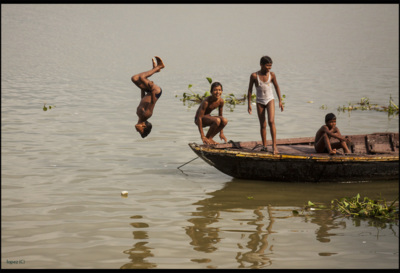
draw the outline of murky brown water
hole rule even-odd
[[[355,221],[324,211],[311,211],[293,217],[292,210],[300,210],[308,201],[329,203],[332,199],[359,194],[373,198],[381,196],[393,201],[398,195],[398,181],[380,181],[371,183],[299,184],[237,180],[225,175],[198,159],[178,168],[196,157],[187,144],[201,141],[193,119],[196,109],[183,104],[179,99],[190,83],[194,92],[205,92],[209,86],[205,76],[222,83],[226,92],[240,96],[246,92],[250,73],[258,69],[259,58],[266,54],[271,55],[282,93],[286,95],[285,112],[275,112],[278,138],[313,136],[329,111],[337,114],[337,124],[343,134],[356,134],[398,130],[398,116],[388,117],[386,113],[366,112],[338,113],[337,107],[368,97],[371,102],[387,105],[390,95],[398,102],[398,6],[389,5],[80,5],[2,5],[2,115],[1,134],[2,156],[2,227],[1,268],[331,268],[398,268],[398,224],[379,224],[369,220]],[[151,58],[155,55],[162,56],[167,67],[151,78],[164,89],[152,118],[153,132],[145,139],[141,139],[134,129],[139,92],[130,81],[132,74],[151,68]],[[229,123],[224,131],[229,140],[259,140],[257,115],[248,115],[246,106],[239,105],[232,111],[224,110]],[[41,109],[44,103],[57,107],[45,112]],[[129,191],[128,198],[121,197],[121,191]]]

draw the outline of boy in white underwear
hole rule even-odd
[[[165,67],[165,66],[161,58],[156,55],[152,60],[153,67],[151,70],[137,74],[131,77],[132,82],[141,89],[141,100],[137,108],[138,123],[134,126],[139,133],[144,139],[150,133],[152,128],[152,124],[150,122],[146,121],[152,116],[155,104],[161,95],[162,93],[162,89],[152,81],[147,78],[158,72]]]
[[[269,123],[272,138],[273,154],[279,153],[276,144],[276,130],[274,118],[275,114],[275,108],[273,92],[271,83],[273,84],[279,100],[279,107],[283,112],[284,108],[282,102],[280,89],[277,81],[275,73],[270,71],[273,63],[271,58],[267,56],[263,56],[260,60],[260,64],[261,68],[260,70],[251,74],[249,83],[248,92],[248,113],[252,115],[251,98],[253,86],[254,84],[257,92],[256,97],[257,111],[260,124],[260,130],[263,146],[264,146],[263,151],[267,151],[266,130],[266,117],[265,110],[267,110],[268,116],[268,125]]]

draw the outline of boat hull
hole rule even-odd
[[[254,152],[243,152],[242,150],[226,149],[217,149],[210,146],[191,143],[188,145],[196,154],[206,162],[220,171],[230,176],[241,179],[251,179],[269,181],[310,182],[336,182],[359,181],[384,180],[391,180],[399,178],[399,158],[398,153],[381,155],[356,155],[330,156],[325,154],[299,155],[288,155],[282,154],[274,155],[270,153]]]

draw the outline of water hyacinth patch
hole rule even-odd
[[[387,112],[389,117],[390,116],[395,116],[399,114],[399,107],[395,103],[390,95],[389,101],[387,106],[383,106],[373,103],[371,103],[368,97],[365,97],[361,98],[360,102],[356,103],[349,102],[347,107],[346,105],[340,106],[337,109],[338,112],[344,112],[348,111],[349,112],[357,110],[365,111],[367,110],[371,110],[381,112]],[[320,107],[320,109],[325,110],[328,108],[325,104]]]
[[[356,197],[346,197],[338,199],[331,200],[331,207],[329,208],[322,204],[319,204],[308,201],[307,205],[305,205],[303,210],[300,212],[296,210],[292,211],[293,216],[297,216],[304,215],[304,212],[307,212],[319,210],[332,210],[333,212],[342,214],[347,217],[351,217],[355,219],[370,219],[377,220],[383,222],[397,221],[399,218],[399,212],[398,203],[396,207],[396,202],[398,201],[398,197],[392,202],[388,205],[384,199],[374,200],[367,197],[361,198],[359,193]]]
[[[346,197],[339,199],[341,200],[336,199],[331,201],[331,208],[338,211],[347,216],[366,218],[367,217],[376,218],[384,220],[398,220],[399,214],[398,207],[395,206],[395,202],[399,199],[397,198],[388,206],[385,200],[381,199],[375,200],[365,197],[362,200],[359,193],[357,196],[352,198]]]
[[[184,104],[188,103],[189,108],[194,105],[200,104],[205,98],[211,95],[210,91],[206,91],[202,95],[194,92],[190,89],[194,86],[191,84],[189,84],[188,87],[189,92],[185,92],[182,94],[182,98],[180,99]],[[225,101],[225,106],[229,108],[231,112],[232,111],[233,111],[236,105],[244,105],[247,99],[247,94],[245,94],[241,97],[237,98],[233,93],[229,93],[231,94],[223,95],[224,103]],[[256,94],[252,94],[251,101],[254,102],[256,101]],[[212,78],[208,77],[206,77],[206,78],[210,85],[212,84]]]

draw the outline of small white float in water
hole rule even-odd
[[[122,197],[127,197],[128,195],[128,191],[122,191],[121,194]]]

